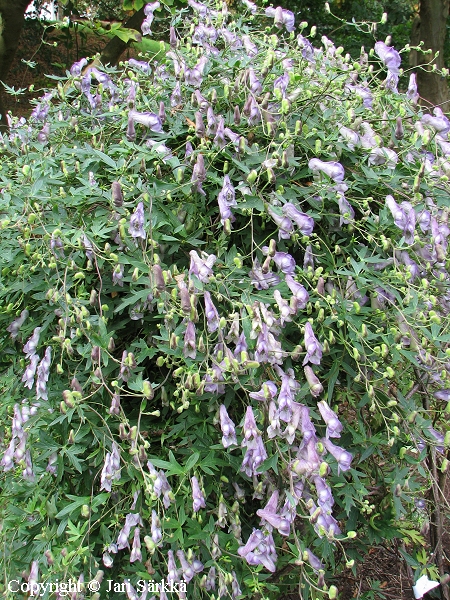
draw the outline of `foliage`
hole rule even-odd
[[[89,597],[134,598],[145,581],[188,581],[188,598],[251,597],[257,592],[270,599],[301,585],[303,598],[336,597],[332,575],[355,564],[370,545],[384,539],[410,539],[405,555],[420,575],[421,562],[413,558],[424,542],[414,525],[427,520],[428,485],[446,468],[448,379],[448,260],[448,121],[442,116],[423,116],[415,105],[414,84],[406,97],[394,89],[400,59],[392,48],[376,46],[389,74],[385,83],[377,74],[385,66],[371,54],[354,63],[327,39],[314,51],[306,31],[294,34],[290,11],[274,11],[278,35],[261,33],[258,18],[248,13],[234,23],[226,13],[192,2],[193,9],[173,14],[172,49],[163,65],[132,61],[107,72],[80,64],[37,104],[28,122],[12,120],[10,136],[4,136],[1,172],[1,309],[2,571],[8,579],[47,583],[93,580],[103,587]],[[108,591],[108,579],[124,586]]]

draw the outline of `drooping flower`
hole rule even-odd
[[[322,357],[322,348],[320,344],[314,335],[311,324],[307,321],[305,325],[304,342],[307,353],[303,362],[303,366],[309,362],[313,364],[319,365],[321,361]]]
[[[189,252],[191,259],[189,271],[189,275],[195,275],[201,282],[206,283],[210,280],[209,279],[213,274],[212,266],[213,266],[217,258],[214,254],[207,255],[206,253],[202,253],[203,258],[200,258],[198,254],[194,249]]]
[[[281,29],[284,25],[289,33],[295,30],[295,16],[293,12],[279,6],[276,8],[270,7],[266,8],[265,12],[266,16],[274,18],[274,23],[277,28]]]
[[[24,346],[23,351],[26,355],[27,358],[31,358],[36,352],[37,347],[39,340],[40,332],[42,328],[37,326],[34,330],[32,335]]]
[[[333,444],[328,438],[322,438],[322,442],[325,447],[328,451],[336,460],[338,464],[338,472],[343,471],[347,471],[350,467],[352,460],[352,456],[349,452],[342,448]]]
[[[144,211],[144,207],[143,202],[139,202],[135,211],[130,217],[129,234],[135,239],[139,238],[146,239],[146,233],[144,229],[145,221]]]
[[[334,181],[338,183],[343,182],[345,175],[345,171],[343,166],[338,162],[333,161],[325,162],[315,158],[309,161],[308,165],[315,175],[316,173],[323,172]]]
[[[141,113],[134,110],[129,110],[129,119],[132,119],[134,123],[138,123],[148,128],[154,132],[162,132],[163,130],[161,120],[157,114],[149,112],[145,112]]]
[[[49,377],[49,372],[51,361],[51,348],[47,347],[43,358],[37,368],[36,391],[36,395],[37,399],[41,399],[48,400],[47,386],[47,382]]]
[[[290,290],[293,294],[295,299],[295,307],[296,311],[300,310],[305,308],[309,300],[309,295],[306,289],[301,284],[294,280],[290,274],[286,274],[285,280]]]
[[[389,209],[394,219],[394,222],[397,227],[402,230],[407,244],[411,244],[414,243],[414,237],[416,218],[416,214],[411,204],[405,201],[399,206],[391,195],[386,196],[386,205]]]
[[[387,46],[384,42],[379,41],[374,44],[375,51],[390,72],[398,74],[401,63],[401,58],[399,53],[392,47]]]
[[[288,536],[290,532],[290,521],[277,513],[277,507],[279,496],[278,490],[275,490],[264,508],[256,511],[256,514],[264,521],[271,527],[277,529],[280,534],[284,536]]]
[[[101,475],[101,485],[100,489],[105,490],[111,492],[112,486],[112,482],[120,479],[121,475],[120,460],[120,449],[114,441],[112,444],[112,449],[111,453],[107,453]]]
[[[390,169],[394,169],[399,160],[397,155],[395,151],[385,147],[379,148],[377,147],[372,149],[369,155],[368,164],[377,166],[384,165]]]
[[[225,405],[222,404],[219,409],[221,432],[222,430],[222,445],[227,448],[232,445],[237,445],[237,441],[235,429],[235,425],[229,416],[227,411]]]
[[[195,326],[193,322],[189,321],[186,328],[184,339],[184,348],[183,352],[184,356],[194,359],[196,358],[196,337]]]
[[[324,421],[327,426],[326,433],[326,438],[335,437],[339,437],[343,429],[343,426],[336,414],[329,406],[326,401],[322,400],[317,405]]]
[[[323,387],[319,380],[310,366],[306,365],[304,369],[305,376],[309,386],[310,390],[312,396],[315,397],[319,396],[323,391]]]
[[[261,530],[254,529],[246,544],[238,549],[238,554],[246,560],[249,565],[255,565],[262,564],[265,568],[271,572],[275,572],[276,568],[276,562],[277,558],[275,550],[275,545],[273,539],[272,534],[265,536]]]
[[[193,502],[193,512],[198,512],[202,508],[206,508],[206,503],[205,498],[200,488],[199,483],[197,477],[193,476],[191,479],[192,492]]]

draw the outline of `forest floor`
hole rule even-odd
[[[37,21],[27,21],[23,30],[18,50],[8,78],[8,85],[16,90],[24,88],[24,93],[19,95],[5,94],[6,108],[14,115],[27,117],[31,111],[30,100],[40,97],[44,88],[54,86],[54,80],[47,78],[47,74],[63,76],[73,63],[84,56],[92,57],[103,48],[107,41],[98,36],[92,35],[84,36],[76,32],[75,28],[58,30],[52,27],[45,29]],[[339,600],[375,600],[379,599],[394,600],[412,600],[414,597],[405,561],[394,544],[387,543],[373,547],[364,561],[359,566],[355,576],[350,568],[335,578],[334,583],[339,591]],[[299,600],[299,594],[286,595],[283,600]],[[444,542],[450,557],[450,536]],[[132,50],[122,56],[123,61],[133,55]],[[27,90],[34,83],[34,91]]]

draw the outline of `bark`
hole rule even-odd
[[[0,81],[4,81],[11,66],[16,51],[18,46],[20,34],[23,26],[25,11],[31,0],[0,0]],[[7,123],[4,107],[3,98],[4,91],[2,86],[0,86],[0,111],[1,115],[0,120],[0,129],[6,129]]]
[[[118,61],[123,52],[125,51],[129,44],[116,36],[110,40],[103,50],[100,57],[100,62],[104,65],[108,65],[114,66]],[[145,17],[143,6],[139,11],[135,12],[126,22],[123,27],[127,28],[134,29],[139,31],[142,23]]]
[[[425,104],[438,105],[445,111],[449,111],[449,92],[447,79],[432,71],[432,64],[436,64],[439,70],[444,67],[444,46],[446,34],[446,24],[449,13],[449,0],[420,0],[420,23],[415,34],[423,43],[423,50],[431,49],[432,53],[425,55],[418,53],[418,66],[427,64],[434,56],[435,52],[439,51],[439,56],[433,60],[431,65],[423,67],[417,71],[418,91]]]

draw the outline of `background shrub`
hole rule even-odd
[[[290,11],[268,10],[277,33],[262,33],[250,2],[247,15],[233,23],[225,8],[190,3],[192,8],[175,13],[167,62],[159,65],[133,61],[111,71],[79,63],[37,105],[28,122],[12,120],[10,134],[3,137],[1,213],[2,433],[2,571],[10,578],[47,582],[97,579],[105,595],[109,579],[127,584],[107,597],[135,597],[143,581],[187,581],[189,598],[274,596],[301,585],[303,597],[336,596],[332,575],[361,557],[369,546],[384,539],[407,539],[406,559],[417,571],[437,575],[436,567],[420,559],[430,498],[438,508],[447,462],[448,341],[447,318],[448,120],[439,112],[424,116],[415,106],[414,80],[406,96],[396,92],[401,57],[391,48],[378,44],[376,53],[354,62],[326,38],[314,49],[305,29],[295,31]],[[387,80],[380,80],[376,71],[387,66]]]

